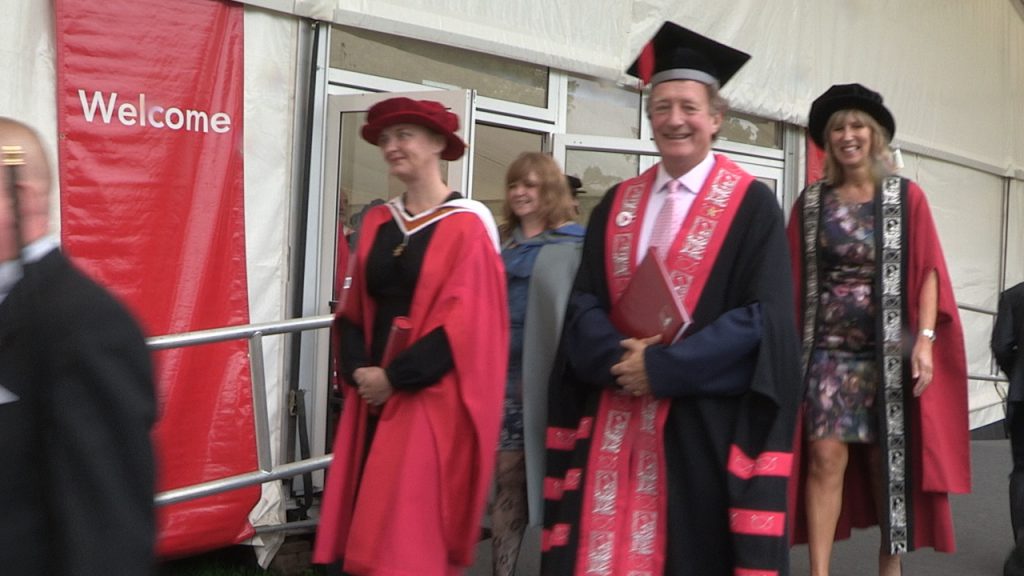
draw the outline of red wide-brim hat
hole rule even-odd
[[[364,140],[374,145],[378,145],[379,135],[385,128],[398,124],[416,124],[429,129],[445,138],[447,145],[441,153],[441,159],[452,161],[462,158],[467,145],[456,133],[459,127],[459,118],[438,102],[427,100],[416,100],[405,97],[396,97],[376,103],[368,111],[366,124],[361,128],[361,135]]]

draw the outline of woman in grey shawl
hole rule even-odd
[[[538,526],[542,521],[544,459],[548,379],[561,332],[565,308],[579,261],[584,229],[573,221],[572,195],[565,177],[553,159],[541,153],[528,152],[520,155],[509,167],[506,178],[505,222],[501,228],[503,239],[502,255],[506,269],[511,330],[509,368],[506,386],[504,417],[498,449],[495,498],[492,513],[494,575],[513,576],[527,523]]]

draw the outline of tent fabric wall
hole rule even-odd
[[[4,71],[5,85],[18,88],[0,90],[0,115],[18,119],[34,127],[42,136],[51,167],[57,168],[57,114],[55,61],[56,57],[54,19],[51,2],[36,2],[25,0],[4,7],[5,17],[0,20],[0,70]],[[59,231],[59,202],[56,196],[56,180],[53,185],[50,221],[55,233]]]
[[[1024,131],[1020,128],[1024,123],[1024,73],[1024,0],[1009,0],[1016,10],[1017,14],[1008,14],[1004,25],[1008,28],[1007,37],[1007,45],[1004,49],[1007,55],[1007,65],[1005,71],[1000,72],[1008,76],[1008,97],[1010,110],[1006,116],[1007,124],[1010,129],[1011,135],[1010,148],[1013,160],[1014,177],[1019,180],[1024,180],[1024,137]],[[1015,238],[1024,238],[1024,235],[1019,235]],[[1024,276],[1019,278],[1024,281]]]
[[[1001,287],[999,255],[1002,249],[1002,229],[997,223],[1002,220],[1006,180],[991,173],[909,152],[903,152],[904,167],[900,173],[918,182],[926,193],[943,246],[958,303],[992,311],[996,309],[998,293]],[[993,321],[993,315],[962,308],[960,312],[964,332],[969,374],[992,375],[989,344]],[[1000,396],[994,382],[973,379],[968,384],[971,429],[976,429],[1004,418]]]
[[[334,21],[341,24],[370,29],[497,55],[597,77],[614,78],[621,77],[624,45],[622,39],[630,37],[632,16],[631,3],[620,0],[561,0],[557,2],[480,2],[476,0],[422,0],[411,2],[399,0],[364,0],[356,2],[339,1]],[[588,17],[600,13],[600,18]]]
[[[1005,274],[1006,282],[1004,287],[1008,287],[1024,280],[1024,180],[1016,180],[1011,183],[1009,203],[1007,218],[1007,235],[1006,268]]]
[[[957,263],[951,273],[958,301],[993,310],[997,307],[996,294],[999,288],[999,257],[1002,240],[1000,227],[992,224],[999,222],[1002,214],[1005,182],[1002,178],[984,172],[911,153],[903,152],[904,165],[901,174],[918,182],[927,195],[940,236],[947,261]]]
[[[832,83],[858,81],[882,91],[899,121],[899,137],[908,143],[934,148],[1001,169],[1024,169],[1024,132],[1012,129],[1024,121],[1024,56],[1024,19],[1011,0],[983,0],[976,2],[922,0],[878,1],[731,0],[717,3],[697,0],[564,0],[555,4],[538,0],[509,3],[478,2],[473,0],[337,0],[333,22],[495,54],[582,74],[629,82],[622,73],[664,19],[673,20],[754,55],[725,90],[737,110],[803,125],[812,99]]]
[[[259,8],[247,7],[245,11],[245,78],[244,93],[246,126],[244,146],[246,194],[245,203],[247,230],[246,240],[249,283],[250,316],[253,323],[275,322],[288,317],[286,298],[288,275],[288,226],[294,168],[293,164],[296,66],[299,60],[297,48],[298,19],[281,16]],[[286,385],[283,362],[286,338],[280,336],[264,339],[264,350],[272,456],[274,466],[285,463],[280,448],[282,444]],[[248,518],[253,526],[282,524],[285,520],[284,498],[280,482],[263,484],[261,499]],[[253,539],[261,565],[266,567],[283,541],[284,533],[258,535]]]

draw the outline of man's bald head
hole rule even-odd
[[[0,116],[0,147],[19,146],[23,154],[24,164],[17,167],[17,182],[21,232],[22,238],[20,244],[28,244],[46,235],[49,231],[49,194],[51,183],[51,175],[48,161],[41,140],[35,130],[17,120]],[[4,173],[0,177],[0,187],[3,193],[0,197],[0,260],[16,259],[18,243],[14,237],[14,228],[11,210],[11,191],[9,187],[9,175],[5,166]]]

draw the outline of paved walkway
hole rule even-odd
[[[972,458],[973,492],[968,495],[953,496],[952,503],[958,550],[955,554],[941,554],[929,549],[913,552],[904,560],[904,575],[909,576],[1001,576],[1003,562],[1012,545],[1008,506],[1008,475],[1011,465],[1009,442],[1005,440],[980,440],[972,442]],[[877,573],[878,530],[856,531],[850,540],[837,543],[835,548],[831,576],[870,576]],[[477,562],[468,576],[490,576],[490,540],[480,544]],[[806,545],[793,548],[791,576],[805,576],[809,574]],[[520,564],[520,575],[527,576],[537,574],[536,553],[524,549],[524,556]]]
[[[953,554],[942,554],[929,549],[913,552],[904,560],[904,575],[909,576],[1002,576],[1002,563],[1012,547],[1008,498],[1008,476],[1011,466],[1009,440],[982,440],[972,442],[972,493],[967,495],[953,495],[952,504],[958,551]],[[878,533],[876,529],[856,532],[849,541],[837,543],[834,553],[832,576],[868,576],[877,573],[877,557]],[[806,545],[793,548],[791,576],[808,575]]]

